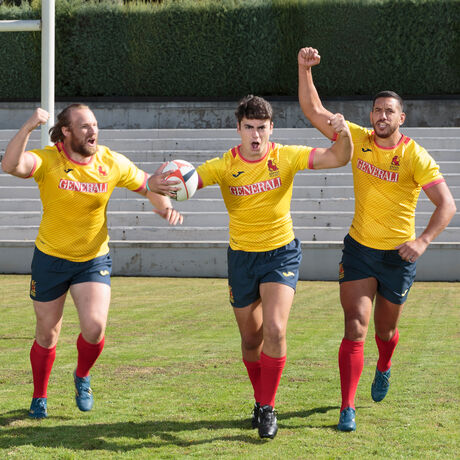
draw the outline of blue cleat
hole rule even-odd
[[[81,411],[89,411],[93,408],[94,401],[90,384],[90,376],[79,378],[74,371],[74,379],[76,395],[75,398],[77,406]]]
[[[389,389],[390,383],[389,381],[391,373],[391,368],[384,372],[380,372],[376,367],[376,372],[371,388],[371,393],[372,399],[376,402],[382,401],[385,397]]]
[[[352,407],[347,407],[341,411],[340,416],[339,422],[336,428],[340,431],[348,432],[357,430],[356,429],[355,414],[355,409],[351,408]]]
[[[47,398],[33,398],[31,404],[28,415],[32,418],[38,419],[45,418],[48,416],[47,411]]]

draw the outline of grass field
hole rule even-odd
[[[357,432],[341,433],[335,430],[339,415],[340,393],[337,354],[343,331],[343,320],[338,298],[338,284],[330,282],[300,282],[288,327],[288,358],[277,396],[279,431],[274,441],[260,440],[256,430],[251,430],[249,418],[252,407],[252,390],[241,360],[239,337],[231,309],[228,305],[226,279],[112,278],[113,295],[104,351],[92,371],[92,386],[95,396],[95,408],[89,413],[79,412],[75,405],[72,374],[76,364],[76,340],[79,330],[75,309],[71,300],[67,300],[63,327],[48,391],[49,419],[38,421],[27,418],[32,391],[29,351],[34,335],[34,316],[28,294],[28,276],[0,276],[0,459],[147,459],[157,458],[292,459],[452,459],[460,457],[460,426],[459,407],[460,283],[415,283],[400,322],[400,341],[393,360],[391,389],[386,399],[378,404],[372,402],[369,392],[377,357],[373,328],[369,332],[365,348],[365,365],[357,396]]]

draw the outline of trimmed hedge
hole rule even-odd
[[[211,0],[166,0],[161,3],[119,3],[111,1],[57,0],[56,15],[56,97],[222,97],[235,98],[247,93],[274,96],[297,96],[297,51],[303,46],[311,45],[319,49],[323,63],[315,69],[315,81],[322,97],[370,95],[381,89],[392,89],[407,97],[460,94],[460,47],[458,19],[460,15],[460,2],[456,0]],[[40,99],[40,32],[17,33],[0,33],[0,60],[3,64],[0,76],[0,100]],[[0,6],[0,19],[40,18],[40,6],[33,2],[19,7]]]

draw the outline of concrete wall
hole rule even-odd
[[[95,112],[100,128],[113,129],[155,129],[164,128],[168,129],[181,128],[235,128],[234,112],[237,101],[179,102],[86,102]],[[405,107],[407,117],[405,127],[460,127],[460,98],[452,99],[406,100]],[[272,100],[275,128],[291,128],[310,127],[299,107],[297,100]],[[369,125],[370,100],[329,100],[324,102],[325,107],[332,112],[342,112],[348,120],[365,126]],[[0,129],[18,129],[39,104],[30,102],[10,103],[0,103]],[[71,102],[57,102],[56,107],[56,114]]]

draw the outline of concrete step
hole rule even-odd
[[[214,150],[222,153],[241,142],[234,136],[227,138],[223,137],[215,138],[180,138],[178,137],[170,139],[152,138],[143,139],[139,138],[131,139],[108,139],[106,143],[111,149],[116,151],[135,150],[149,150],[153,151],[160,150]],[[313,147],[327,147],[331,145],[330,140],[318,134],[314,137],[303,137],[298,135],[290,137],[286,137],[278,136],[274,134],[271,139],[275,142],[287,145],[307,145]],[[420,144],[429,151],[432,149],[453,149],[458,148],[460,141],[459,137],[424,137],[420,139]],[[29,140],[28,149],[39,148],[40,140]],[[10,140],[0,140],[0,150],[4,150]],[[103,141],[99,141],[100,144],[105,145]]]
[[[121,139],[156,139],[160,138],[165,139],[190,138],[233,138],[238,140],[239,136],[235,128],[204,129],[200,128],[188,129],[100,129],[99,134],[99,139],[107,141]],[[460,127],[403,127],[401,130],[404,134],[418,141],[427,138],[444,138],[449,137],[456,138],[460,138]],[[282,137],[293,138],[317,138],[322,136],[320,132],[314,128],[277,128],[275,124],[273,135]],[[13,129],[2,129],[0,132],[0,141],[9,140],[16,134],[17,130]],[[38,129],[31,134],[31,140],[40,140],[40,130]]]
[[[354,198],[350,198],[335,198],[315,199],[293,198],[291,204],[292,211],[354,211]],[[175,202],[174,207],[182,211],[226,211],[223,199],[201,198],[195,198],[195,197],[185,202]],[[149,201],[141,198],[136,198],[133,194],[134,198],[124,199],[111,198],[108,207],[108,211],[130,211],[134,212],[151,211],[152,207]],[[6,199],[0,199],[0,210],[5,211],[16,211],[20,208],[21,212],[32,211],[41,211],[41,203],[38,198],[30,199],[25,198],[21,199],[16,198]],[[433,212],[435,206],[427,199],[419,199],[417,206],[417,212],[422,211]]]
[[[208,226],[192,227],[185,225],[173,227],[167,226],[140,226],[136,227],[120,226],[114,226],[109,229],[109,234],[113,240],[155,241],[228,241],[228,230],[227,226]],[[302,241],[342,241],[344,236],[349,231],[349,225],[343,227],[337,226],[332,227],[308,226],[294,226],[294,230],[297,237]],[[8,226],[0,225],[0,241],[15,240],[34,240],[38,231],[38,225],[20,225]],[[438,242],[459,242],[460,227],[449,227],[441,233],[436,240]],[[426,228],[417,226],[416,233],[419,234]]]
[[[354,211],[320,211],[292,210],[291,215],[295,226],[340,227],[350,226],[354,215]],[[108,228],[125,226],[128,227],[139,228],[148,226],[169,227],[168,223],[152,211],[107,211]],[[228,227],[229,220],[227,210],[215,211],[209,211],[186,210],[181,212],[184,218],[184,226],[191,227],[208,227],[223,226]],[[40,223],[42,214],[40,210],[26,211],[0,211],[0,222],[2,226],[29,225],[37,227]],[[416,226],[426,226],[433,212],[425,212],[419,211],[416,215]],[[449,226],[460,227],[460,213],[456,213]]]

